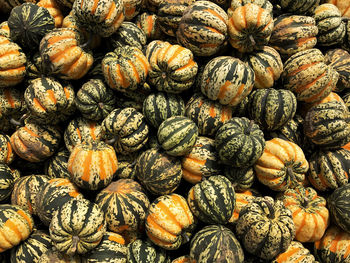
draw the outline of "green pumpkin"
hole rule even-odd
[[[171,262],[170,257],[167,256],[165,250],[164,250],[152,245],[149,241],[143,241],[140,239],[138,239],[128,245],[128,253],[127,255],[128,263],[155,263],[153,262],[162,263],[169,263]]]
[[[349,213],[348,213],[350,205],[349,200],[350,185],[346,184],[334,190],[332,194],[329,197],[327,202],[331,217],[333,222],[347,233],[350,233],[350,224]]]
[[[320,1],[321,0],[300,0],[296,1],[290,0],[280,0],[280,4],[283,11],[288,12],[295,14],[312,14],[317,6],[319,5]]]
[[[256,176],[254,170],[252,166],[241,168],[237,168],[230,166],[225,166],[223,175],[228,178],[233,185],[234,189],[237,191],[243,191],[249,189],[253,185],[255,177]]]
[[[147,39],[146,34],[135,24],[131,22],[123,22],[118,29],[113,35],[111,35],[109,39],[110,43],[114,49],[117,48],[125,46],[132,46],[142,50],[145,45],[146,45]]]
[[[273,6],[270,1],[266,0],[231,0],[230,2],[230,6],[227,11],[228,17],[231,17],[234,10],[239,7],[243,6],[249,3],[252,3],[257,5],[261,7],[271,13],[272,13],[273,7]]]
[[[69,179],[70,175],[67,169],[67,166],[70,153],[67,149],[63,149],[54,154],[51,158],[46,161],[45,166],[45,174],[49,176],[51,178],[65,178]]]
[[[197,232],[192,239],[190,245],[190,257],[196,260],[196,262],[206,263],[219,262],[241,263],[245,262],[243,250],[239,242],[232,231],[226,227],[221,225],[210,225],[206,226]]]
[[[12,169],[7,165],[3,163],[0,163],[0,201],[3,201],[7,199],[11,194],[14,188],[16,181],[20,178],[20,174],[18,170],[14,170]]]

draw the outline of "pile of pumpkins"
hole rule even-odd
[[[346,0],[28,0],[0,0],[0,262],[23,263],[75,262],[154,263],[237,263],[249,262],[294,263],[350,263],[350,2]]]

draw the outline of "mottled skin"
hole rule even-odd
[[[346,232],[350,232],[350,223],[349,214],[346,212],[349,211],[350,203],[349,205],[350,193],[350,185],[346,184],[334,190],[332,194],[329,196],[328,201],[328,205],[329,209],[333,222],[343,230]]]
[[[339,76],[339,78],[336,86],[334,90],[339,92],[345,89],[350,88],[350,71],[348,70],[350,63],[350,55],[346,50],[338,48],[327,51],[325,54],[325,63],[330,65],[338,72]]]
[[[11,145],[10,138],[7,134],[0,134],[0,164],[5,164],[9,165],[14,159],[15,157],[15,153],[14,153]]]
[[[296,262],[301,263],[316,263],[319,261],[316,261],[314,256],[312,255],[308,249],[304,248],[304,247],[301,242],[296,241],[292,241],[290,245],[286,251],[278,255],[271,263],[292,263]]]
[[[148,241],[143,241],[140,239],[138,239],[128,245],[128,252],[127,257],[128,263],[151,263],[155,262],[160,263],[170,263],[170,258],[167,256],[165,251],[157,246],[152,245],[152,243]]]
[[[129,22],[123,22],[116,32],[109,38],[114,49],[115,48],[122,47],[127,45],[136,47],[137,48],[141,50],[142,50],[145,45],[146,45],[147,39],[146,35],[143,30],[138,27],[135,23]]]
[[[14,186],[16,182],[19,178],[20,174],[18,170],[12,170],[7,164],[1,163],[0,164],[0,201],[3,201],[7,199],[11,194],[13,190]]]
[[[70,175],[67,169],[67,166],[70,153],[67,149],[63,149],[54,154],[46,163],[45,166],[45,174],[49,176],[51,178],[65,178],[69,179]]]

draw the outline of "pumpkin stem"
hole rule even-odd
[[[265,200],[265,203],[269,211],[269,215],[268,218],[273,219],[275,218],[275,211],[272,205],[269,201]]]
[[[184,244],[190,241],[190,238],[187,232],[182,232],[181,237],[182,235],[182,240],[183,240],[182,244]]]
[[[290,186],[293,188],[299,185],[298,184],[298,183],[296,178],[294,174],[293,168],[292,167],[288,167],[286,173],[287,171],[287,175],[290,179]]]
[[[83,49],[89,46],[91,43],[93,39],[93,34],[91,33],[89,33],[89,37],[87,41],[81,45],[79,46]]]
[[[80,240],[78,236],[74,235],[73,237],[72,235],[72,243],[71,247],[67,252],[67,254],[71,256],[75,254],[77,252],[77,248],[79,240]]]
[[[106,143],[110,145],[113,145],[115,143],[116,139],[116,137],[114,137],[110,139],[106,139],[105,142]]]
[[[252,46],[256,46],[256,42],[253,36],[251,35],[249,35],[249,39]]]
[[[24,121],[28,116],[27,114],[23,114],[20,118],[21,119],[17,120],[11,117],[9,118],[9,122],[12,124],[17,127],[18,126],[24,126]]]
[[[250,121],[247,128],[245,132],[246,135],[249,135],[251,132],[253,127],[254,121],[255,120],[250,120]]]

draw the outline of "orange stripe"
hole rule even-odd
[[[278,263],[282,263],[288,260],[293,254],[297,253],[300,249],[301,248],[293,248],[291,249],[290,249],[283,253],[278,256],[276,260],[277,262]]]
[[[46,110],[42,105],[37,98],[34,98],[33,101],[34,106],[35,106],[41,110],[42,111],[46,112]]]
[[[223,33],[220,32],[216,29],[212,27],[206,26],[205,27],[206,29],[213,32],[221,35]]]
[[[73,149],[73,150],[70,155],[68,163],[67,169],[72,176],[73,172],[72,170],[75,160],[76,156],[78,155],[79,151]]]
[[[257,27],[260,27],[261,20],[261,16],[264,10],[263,8],[259,8],[258,14],[257,17],[257,22],[256,23]]]
[[[320,92],[314,95],[307,99],[305,99],[305,103],[306,102],[310,103],[316,100],[320,97],[324,95],[323,94],[327,91],[328,87],[332,84],[332,79]]]
[[[175,217],[166,205],[161,201],[157,205],[162,212],[166,217],[166,219],[168,222],[178,226],[178,228],[182,229],[183,227],[176,219]],[[153,213],[152,216],[158,215]],[[174,233],[175,236],[178,233]],[[169,231],[168,229],[167,231]]]
[[[227,80],[224,84],[225,85],[221,86],[218,96],[219,99],[223,99],[225,97],[225,93],[227,92],[228,87],[232,84],[231,82]]]
[[[195,163],[203,166],[204,164],[205,166],[206,160],[200,160],[188,157],[186,158],[185,156],[185,161],[187,161]]]
[[[326,72],[326,71],[324,72],[316,78],[310,83],[305,86],[300,87],[294,90],[295,93],[300,93],[306,90],[312,86],[314,84],[321,78],[324,76],[325,76]]]
[[[307,37],[305,38],[301,38],[297,40],[297,46],[299,47],[303,45],[308,42],[314,41],[316,38],[317,37],[313,37],[309,38],[311,37]]]
[[[79,192],[75,191],[70,192],[68,193],[69,195],[70,196],[74,198],[76,198],[79,194]]]
[[[116,154],[115,156],[114,152],[109,152],[107,155],[110,162],[110,164],[112,167],[112,172],[114,173],[117,169],[118,168]]]
[[[47,90],[48,96],[51,101],[56,105],[57,103],[57,98],[56,100],[55,95],[53,91],[54,90],[49,89],[51,90]]]
[[[50,37],[47,41],[49,45],[47,46],[49,46],[59,41],[67,39],[71,39],[72,38],[71,34],[70,36],[63,36],[57,35],[59,36],[54,36]]]
[[[344,252],[344,257],[342,258],[347,259],[350,254],[350,246],[349,242],[346,242],[347,247],[345,253]]]
[[[27,222],[31,230],[32,229],[33,229],[32,221],[30,217],[23,211],[22,210],[18,210],[17,213],[23,217]]]
[[[183,174],[182,175],[185,180],[193,184],[200,182],[202,179],[202,175],[198,175],[189,171],[185,169],[182,170]]]
[[[243,92],[244,90],[245,84],[241,84],[236,94],[231,100],[229,104],[233,103]]]
[[[111,18],[113,13],[116,8],[115,2],[113,0],[112,3],[108,13],[105,19],[106,20],[110,19]]]
[[[80,48],[74,45],[72,46],[71,46],[66,49],[62,50],[59,52],[58,52],[50,57],[50,61],[54,63],[55,62],[61,58],[61,57],[65,57],[68,53],[69,51],[73,49],[78,48]]]
[[[82,138],[81,133],[79,128],[76,128],[76,132],[80,141],[82,141]]]
[[[186,215],[187,217],[187,221],[188,225],[184,225],[181,227],[186,228],[193,223],[193,221],[191,217],[187,212],[190,212],[191,213],[188,206],[187,207],[187,202],[185,202],[185,206],[183,200],[178,195],[174,194],[172,196],[173,200],[179,204]]]
[[[342,239],[343,235],[340,231],[334,238],[332,242],[331,241],[331,246],[329,248],[330,251],[334,253],[336,253],[338,248],[338,244],[341,239]]]
[[[7,156],[5,162],[8,163],[12,155],[12,147],[10,142],[7,142],[7,149],[8,147],[7,152]]]
[[[194,67],[196,64],[196,62],[191,59],[187,64],[175,70],[175,71],[179,71],[184,69],[188,67]]]
[[[129,83],[125,78],[121,71],[120,66],[121,65],[117,64],[116,73],[118,77],[119,77],[121,81],[121,85],[123,88],[127,88],[129,85]]]
[[[125,15],[129,17],[133,15],[135,13],[136,9],[136,7],[131,7],[133,8],[125,8]]]
[[[91,10],[91,14],[94,15],[98,5],[99,0],[93,0],[94,2]]]
[[[61,177],[59,181],[61,181],[57,184],[56,185],[55,187],[58,188],[56,187],[71,185],[71,182],[67,179],[62,178],[61,180]]]
[[[243,18],[244,23],[244,25],[245,23],[244,28],[247,28],[247,18],[246,20],[247,6],[245,5],[239,10],[242,11],[241,14]]]
[[[93,152],[92,150],[88,150],[87,155],[84,161],[82,167],[83,165],[83,174],[81,178],[84,181],[89,182],[90,176],[90,169],[92,157]]]
[[[348,4],[348,5],[342,14],[342,16],[347,13],[347,12],[350,8],[350,4]]]
[[[294,76],[301,71],[302,71],[316,64],[321,63],[322,62],[317,61],[315,62],[314,62],[300,66],[299,68],[289,73],[287,76],[288,77]]]
[[[302,221],[298,229],[296,229],[296,237],[300,232],[300,230],[301,232],[306,223],[306,218],[309,214],[308,213],[304,213]],[[297,214],[293,213],[293,220],[295,215],[296,217],[296,215]]]
[[[134,64],[129,60],[127,62],[131,67],[134,73],[137,83],[140,83],[140,77],[138,72]]]
[[[159,60],[164,60],[164,59],[167,54],[167,53],[169,50],[173,45],[172,45],[169,43],[168,42],[166,47],[161,48],[157,49],[159,50],[159,52],[164,50],[162,58]],[[169,64],[169,61],[168,62]]]
[[[69,91],[65,86],[64,91],[67,101],[70,97],[70,92]]]
[[[4,56],[11,55],[20,55],[20,52],[17,50],[12,50],[8,51],[8,52],[1,55],[0,54],[0,58]]]
[[[176,235],[170,232],[166,229],[165,229],[161,226],[156,223],[156,221],[152,218],[156,215],[154,213],[150,213],[152,214],[149,214],[146,220],[147,224],[149,225],[151,229],[157,229],[161,232],[165,232],[167,233],[164,233],[172,238],[176,238]]]
[[[5,223],[3,227],[4,228],[6,227],[12,230],[17,237],[18,239],[22,240],[23,237],[21,231],[20,232],[16,224],[9,219],[5,222]]]
[[[95,128],[95,123],[91,122],[89,123],[90,131],[90,135],[94,141],[95,139],[96,141]]]
[[[100,158],[99,165],[100,172],[99,174],[100,180],[105,180],[107,176],[105,169],[105,165],[104,167],[105,164],[103,156],[103,152],[99,152],[98,155],[99,153],[99,160]]]
[[[111,234],[108,238],[108,240],[119,243],[120,244],[125,245],[125,239],[120,235],[113,236]]]
[[[111,77],[110,71],[110,67],[108,64],[106,67],[107,76],[109,85],[111,86],[111,88],[115,89],[116,87],[115,83],[114,82]]]
[[[202,11],[206,12],[205,11],[210,13],[221,20],[222,22],[226,24],[226,20],[215,11],[211,9],[206,9]]]
[[[213,44],[209,43],[205,44],[200,44],[200,48],[214,48],[218,46],[218,44],[214,44],[213,42]]]
[[[209,115],[213,118],[217,117],[216,116],[215,107],[214,105],[211,105],[209,111]]]
[[[34,137],[39,138],[40,136],[28,128],[28,127],[25,126],[23,127],[25,131],[29,133],[30,135]]]

